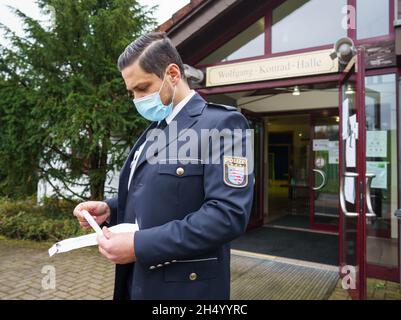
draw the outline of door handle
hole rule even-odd
[[[367,196],[367,204],[368,214],[367,212],[365,216],[368,217],[373,218],[371,217],[376,217],[376,215],[373,209],[372,203],[371,200],[371,186],[373,178],[377,177],[376,176],[375,174],[371,173],[367,173],[366,176],[367,180],[368,178],[367,184],[367,188],[366,192]]]
[[[345,172],[340,182],[340,202],[341,208],[345,216],[350,217],[358,217],[358,213],[354,212],[348,212],[346,206],[345,193],[344,189],[345,183],[345,177],[350,177],[354,178],[358,177],[358,173],[349,172]]]
[[[322,177],[322,181],[321,185],[317,186],[318,187],[313,187],[313,190],[316,191],[320,190],[326,186],[327,182],[326,176],[324,172],[321,170],[313,169],[313,171],[321,175]]]

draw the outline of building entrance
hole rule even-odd
[[[393,214],[398,207],[399,156],[397,146],[398,122],[396,92],[396,73],[356,73],[352,63],[342,75],[334,81],[329,77],[298,80],[263,83],[253,90],[244,91],[227,88],[205,90],[204,94],[209,101],[236,106],[245,115],[254,131],[255,186],[254,201],[247,234],[233,243],[233,248],[276,256],[340,266],[340,272],[345,264],[363,271],[358,277],[359,289],[356,295],[365,293],[364,286],[367,276],[399,282],[398,245],[398,223]],[[360,66],[363,60],[359,54]]]
[[[266,195],[268,206],[265,222],[271,225],[304,229],[319,229],[337,231],[338,227],[338,142],[338,132],[339,118],[337,110],[327,111],[299,114],[290,114],[267,117],[267,131],[266,136],[268,148],[267,190]]]

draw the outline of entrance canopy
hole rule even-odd
[[[278,87],[267,89],[218,94],[214,95],[208,95],[208,99],[213,102],[235,106],[244,111],[250,111],[256,113],[285,112],[283,111],[296,112],[303,110],[323,109],[338,108],[338,98],[339,92],[337,83],[326,83],[324,84],[306,85],[283,87]]]

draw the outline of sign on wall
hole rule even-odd
[[[209,87],[268,80],[295,77],[320,74],[333,73],[338,72],[338,59],[332,60],[329,55],[333,51],[330,49],[310,52],[265,59],[213,66],[206,69],[206,86]]]

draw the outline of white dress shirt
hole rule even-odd
[[[165,119],[167,123],[168,126],[171,122],[184,107],[195,94],[195,90],[191,90],[189,94],[178,104],[174,107],[172,113]],[[138,149],[135,153],[133,159],[131,163],[131,170],[129,179],[128,184],[128,189],[129,189],[134,172],[139,158],[143,150],[146,143],[146,140]]]

